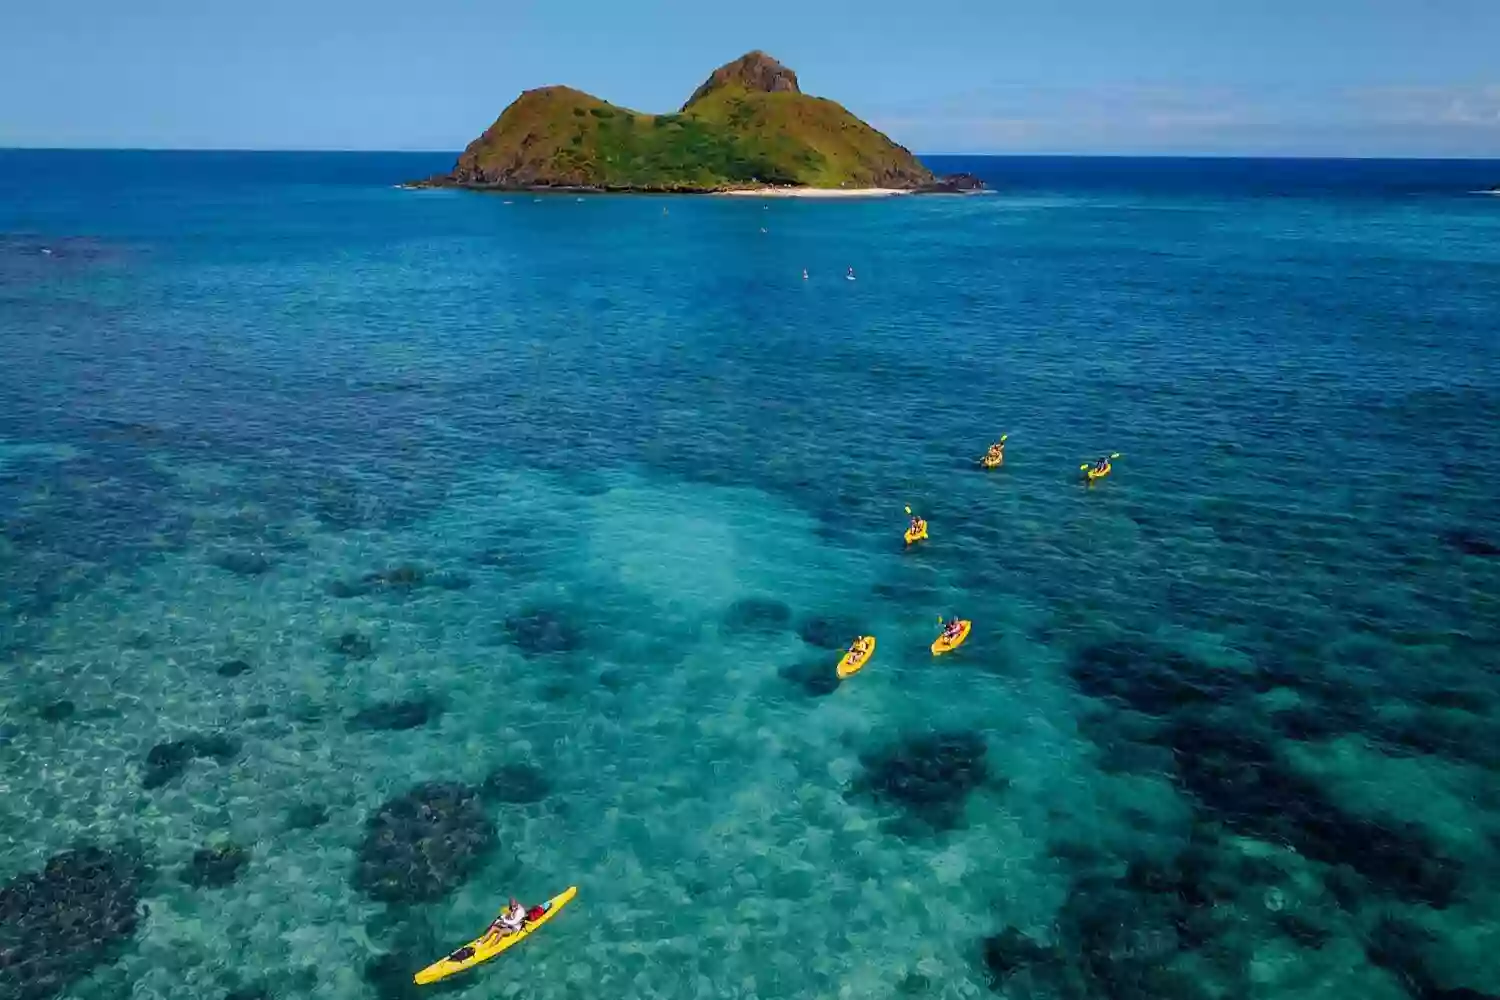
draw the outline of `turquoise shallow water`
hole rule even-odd
[[[576,883],[580,896],[545,932],[451,987],[468,997],[1480,997],[1500,993],[1500,660],[1500,516],[1491,470],[1500,464],[1500,213],[1498,164],[995,160],[948,164],[988,176],[995,195],[839,204],[704,198],[483,196],[393,187],[446,166],[446,156],[0,153],[0,807],[0,998],[404,997],[412,971],[475,934],[512,893],[531,903]],[[837,686],[838,647],[865,630],[880,640],[871,666]],[[939,615],[972,618],[973,638],[952,657],[929,655]],[[900,540],[906,504],[930,517],[932,540],[907,552]],[[1114,475],[1086,488],[1078,464],[1118,450]],[[982,473],[974,460],[1008,431],[1006,466]]]

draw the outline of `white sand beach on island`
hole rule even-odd
[[[856,198],[885,197],[912,194],[909,189],[875,188],[860,188],[856,189],[799,187],[765,187],[761,188],[725,190],[717,193],[728,196],[773,198]]]

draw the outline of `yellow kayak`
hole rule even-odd
[[[864,643],[863,649],[858,653],[847,651],[839,663],[837,669],[837,676],[841,679],[851,676],[863,668],[872,657],[875,650],[876,640],[874,636],[863,636],[860,641]]]
[[[997,456],[987,455],[979,461],[984,468],[990,469],[995,468],[1003,464],[1003,455]]]
[[[415,974],[414,980],[417,985],[430,984],[485,962],[519,943],[552,918],[576,896],[577,889],[575,885],[543,904],[544,912],[535,921],[527,920],[518,931],[507,935],[489,938],[481,936]]]
[[[1103,470],[1096,470],[1091,467],[1086,470],[1087,479],[1091,482],[1097,479],[1108,475],[1112,469],[1112,464],[1107,464]]]
[[[961,620],[958,634],[950,639],[942,635],[931,645],[932,655],[937,656],[957,648],[965,642],[970,633],[972,623],[968,620]]]
[[[913,529],[909,527],[904,534],[904,536],[907,546],[917,541],[927,539],[928,535],[927,522],[922,520],[918,529]]]

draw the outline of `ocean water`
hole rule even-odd
[[[660,998],[1483,998],[1500,992],[1500,333],[1500,200],[1500,163],[1012,159],[944,161],[990,180],[987,196],[825,203],[745,199],[496,195],[399,190],[397,183],[446,168],[451,156],[10,152],[0,163],[0,1000],[397,997]],[[411,973],[475,935],[511,895],[533,904],[574,884],[578,899],[521,947],[442,986],[414,990]],[[870,666],[841,685],[832,677],[842,644],[867,631],[880,643]],[[972,619],[973,637],[951,656],[929,654],[940,616]],[[905,506],[929,518],[931,540],[904,547]],[[1113,451],[1113,475],[1088,487],[1078,465]],[[1008,432],[1006,465],[987,473],[975,461]]]

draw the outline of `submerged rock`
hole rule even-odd
[[[832,693],[839,687],[840,681],[837,675],[837,665],[833,662],[809,659],[780,667],[777,674],[783,679],[795,685],[801,692],[810,697],[822,697]]]
[[[408,595],[423,587],[435,587],[446,590],[463,590],[472,585],[472,580],[462,573],[448,572],[432,572],[421,566],[410,564],[402,564],[388,569],[366,573],[356,581],[333,580],[325,588],[331,596],[342,599],[364,596],[371,594],[385,594],[399,597]]]
[[[241,576],[258,576],[268,572],[272,565],[269,559],[260,553],[229,550],[216,553],[209,557],[209,562],[215,566]]]
[[[262,984],[243,986],[231,990],[225,994],[223,1000],[274,1000],[274,996],[268,987]]]
[[[341,580],[333,580],[325,585],[325,591],[331,596],[338,599],[348,599],[363,596],[370,592],[370,588],[362,584]]]
[[[418,785],[407,793],[384,803],[366,822],[366,835],[358,851],[354,885],[376,899],[397,904],[437,900],[472,876],[496,844],[496,832],[474,789],[454,783],[431,782]]]
[[[47,722],[61,722],[72,718],[76,713],[76,706],[71,700],[61,699],[42,706],[37,712],[38,717]]]
[[[1392,820],[1380,821],[1353,815],[1334,803],[1316,782],[1295,770],[1252,724],[1236,725],[1184,713],[1157,737],[1175,751],[1178,781],[1208,816],[1241,833],[1289,845],[1305,857],[1329,865],[1347,864],[1375,887],[1408,900],[1443,908],[1456,898],[1463,883],[1461,865],[1438,849],[1427,834],[1413,823]]]
[[[866,633],[859,621],[851,618],[836,616],[814,616],[800,622],[797,629],[799,637],[808,644],[822,649],[842,651],[848,648],[855,638]]]
[[[530,763],[508,763],[495,768],[486,778],[482,786],[484,795],[488,798],[505,803],[520,804],[538,802],[551,793],[552,783],[546,771]]]
[[[298,803],[289,808],[285,816],[286,827],[290,830],[305,830],[317,828],[327,823],[329,818],[328,808],[319,803]]]
[[[980,734],[970,731],[953,731],[909,736],[876,752],[861,756],[865,771],[854,788],[899,805],[911,816],[939,831],[959,824],[965,802],[972,791],[990,780],[986,759],[987,748]]]
[[[222,888],[235,882],[248,864],[251,856],[249,850],[231,843],[197,849],[181,873],[182,881],[196,888]]]
[[[416,728],[436,719],[441,716],[444,707],[438,702],[429,698],[410,699],[375,703],[357,712],[349,721],[349,728],[357,730],[381,730],[392,731]]]
[[[233,659],[220,664],[216,669],[216,674],[222,677],[231,678],[239,676],[252,670],[251,664],[241,659]]]
[[[373,587],[379,587],[403,590],[409,590],[424,585],[428,572],[425,568],[411,564],[403,564],[384,570],[368,573],[362,578],[362,582]]]
[[[192,760],[199,758],[210,758],[222,764],[238,754],[240,747],[239,741],[222,734],[198,734],[179,740],[156,744],[148,753],[146,760],[146,769],[142,779],[143,788],[154,789],[180,776]]]
[[[566,609],[554,607],[531,606],[505,620],[504,625],[508,640],[528,658],[578,651],[584,644],[583,631]]]
[[[90,846],[52,856],[40,873],[23,874],[0,887],[0,1000],[42,1000],[60,993],[98,966],[114,961],[121,947],[137,932],[141,866],[134,857]]]
[[[751,596],[738,599],[731,603],[723,614],[722,625],[726,632],[736,634],[764,631],[779,631],[788,627],[793,617],[791,608],[782,601],[762,596]]]
[[[1037,965],[1050,966],[1062,960],[1056,948],[1043,945],[1011,926],[1003,931],[985,938],[981,944],[981,958],[992,988],[999,992],[1012,977],[1025,972]]]
[[[1456,529],[1446,532],[1442,537],[1444,542],[1467,555],[1488,558],[1500,557],[1500,543],[1488,539],[1468,529]]]
[[[1166,717],[1188,706],[1210,703],[1225,703],[1257,690],[1251,680],[1228,669],[1211,666],[1172,648],[1137,640],[1124,639],[1090,645],[1077,652],[1069,663],[1069,673],[1082,692],[1093,697],[1119,702],[1146,715]]]
[[[374,647],[372,641],[367,637],[355,631],[349,631],[330,641],[329,646],[332,651],[350,660],[361,660],[366,659],[373,655]]]

